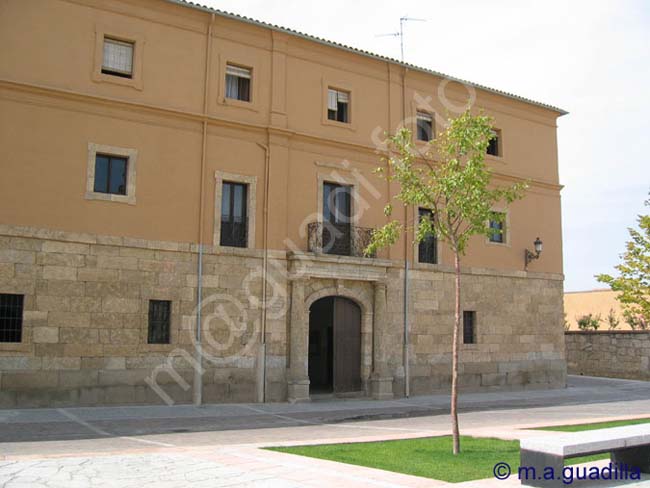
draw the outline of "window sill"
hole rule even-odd
[[[110,83],[122,86],[133,88],[137,90],[142,91],[143,87],[141,79],[135,78],[127,78],[114,75],[107,74],[99,72],[94,72],[92,77],[93,81],[100,83]]]
[[[252,101],[246,101],[224,97],[219,99],[219,103],[226,106],[241,108],[255,112],[259,112],[257,105]]]
[[[91,192],[86,192],[85,197],[86,200],[93,200],[108,201],[116,203],[124,203],[130,205],[136,205],[136,197],[133,195],[122,195],[110,194]]]
[[[2,342],[0,345],[0,352],[9,352],[26,353],[30,353],[32,350],[32,344],[25,342],[16,343]]]
[[[494,162],[502,164],[506,164],[505,160],[504,160],[503,156],[497,156],[486,154],[485,156],[485,160],[487,161]]]
[[[327,118],[322,119],[322,124],[334,127],[345,129],[352,131],[356,131],[356,126],[349,122],[342,122],[331,120]]]
[[[169,352],[173,351],[177,346],[173,344],[152,344],[147,343],[141,344],[138,348],[138,352],[143,353]]]
[[[432,263],[420,262],[418,261],[413,264],[413,269],[418,270],[443,271],[443,267],[445,269],[448,267],[444,267],[441,263]]]
[[[486,244],[490,246],[506,248],[511,248],[511,246],[509,242],[495,242],[491,241],[488,239],[487,241],[486,239]]]

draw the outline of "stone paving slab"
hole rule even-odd
[[[440,481],[259,449],[268,446],[388,440],[450,434],[449,415],[420,416],[324,423],[330,411],[323,404],[297,405],[278,404],[267,410],[265,405],[246,405],[208,406],[205,410],[192,407],[161,407],[148,419],[141,408],[36,410],[30,411],[0,411],[0,438],[5,428],[24,429],[23,438],[39,440],[0,442],[0,487],[107,487],[254,486],[269,487],[320,486],[422,487],[453,486]],[[554,405],[520,408],[468,409],[461,413],[461,432],[465,435],[518,439],[538,436],[557,436],[552,432],[525,430],[532,427],[605,421],[650,416],[650,396],[644,398],[648,386],[634,382],[604,381],[585,379],[571,402],[561,401]],[[157,431],[150,426],[164,422],[179,409],[178,422],[198,422],[200,429],[183,432]],[[469,487],[483,488],[520,486],[518,480],[512,477],[505,481],[490,479],[453,485],[460,488]],[[605,402],[574,403],[586,392],[601,387],[610,390]],[[239,418],[239,425],[246,425],[246,429],[226,429],[204,430],[206,420],[219,424],[217,418],[224,422]],[[356,415],[360,404],[346,402],[330,402],[337,412],[348,411]],[[56,429],[68,429],[71,434],[89,434],[76,439],[43,441],[49,438],[57,439]],[[650,487],[647,477],[642,483],[624,485]],[[404,401],[391,401],[387,408],[403,405]],[[256,424],[247,421],[256,420],[266,428],[255,428]],[[298,418],[316,411],[316,417]],[[423,399],[406,399],[417,404]]]

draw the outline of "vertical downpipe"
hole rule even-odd
[[[262,287],[261,319],[260,342],[260,346],[257,359],[258,368],[257,375],[257,399],[260,404],[266,401],[266,331],[267,307],[267,283],[268,261],[268,218],[269,196],[270,160],[270,150],[268,145],[258,143],[258,146],[262,148],[265,152],[265,169],[264,192],[264,206],[263,211],[264,215],[263,224],[263,250]]]
[[[194,405],[199,406],[203,403],[202,392],[203,388],[202,374],[203,376],[202,353],[202,309],[203,256],[203,226],[205,171],[207,144],[207,125],[209,90],[209,78],[211,63],[212,29],[216,14],[212,13],[208,25],[206,39],[206,52],[204,82],[204,92],[202,126],[202,139],[199,199],[198,265],[197,280],[197,310],[196,333],[195,356],[193,387],[193,401]]]
[[[404,218],[405,222],[404,233],[404,285],[403,289],[404,297],[404,310],[403,314],[404,322],[403,326],[404,328],[403,334],[404,338],[403,361],[405,388],[405,396],[407,399],[410,395],[410,379],[409,356],[409,331],[408,322],[409,318],[408,313],[408,282],[409,270],[408,251],[409,247],[408,240],[408,206],[404,207]],[[402,107],[403,125],[406,121],[406,93],[405,88],[407,67],[403,67],[402,76]]]

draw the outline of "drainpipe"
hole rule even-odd
[[[407,225],[408,221],[408,207],[405,205],[404,212],[405,227],[404,238],[404,281],[403,290],[404,294],[403,313],[403,335],[404,339],[403,354],[403,363],[405,378],[405,397],[409,399],[410,393],[410,377],[409,354],[409,329],[408,322],[409,318],[408,313],[408,279],[409,271],[408,250],[409,250]],[[402,120],[406,122],[406,104],[405,81],[407,68],[403,66],[402,75]]]
[[[270,152],[268,144],[256,143],[265,151],[264,195],[263,220],[263,258],[262,279],[261,327],[260,334],[260,346],[257,359],[258,369],[257,399],[260,404],[266,402],[266,344],[267,294],[268,251],[268,220],[269,186],[270,164]]]
[[[197,309],[196,332],[195,358],[193,388],[193,403],[197,406],[202,405],[202,395],[203,385],[202,376],[203,372],[202,361],[202,303],[203,259],[204,190],[205,178],[205,169],[207,146],[207,123],[209,92],[209,78],[211,63],[212,28],[216,15],[212,12],[207,30],[206,41],[206,54],[204,80],[204,95],[203,108],[201,165],[199,195],[199,205],[198,262],[197,285]]]

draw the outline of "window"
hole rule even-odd
[[[236,65],[226,64],[226,85],[225,94],[226,98],[249,102],[251,101],[251,69],[235,66]]]
[[[463,311],[463,344],[472,344],[476,343],[475,327],[476,317],[476,311]]]
[[[418,261],[421,263],[437,264],[437,238],[433,235],[429,235],[420,242],[418,248]],[[433,221],[434,215],[431,210],[424,208],[419,208],[418,211],[420,223],[423,219],[427,218]]]
[[[323,221],[322,248],[325,253],[348,256],[351,255],[351,208],[352,202],[351,193],[352,187],[335,183],[325,182],[323,188]]]
[[[22,340],[22,331],[23,309],[24,296],[12,294],[0,294],[0,342],[9,343],[20,343]]]
[[[149,303],[148,328],[148,344],[170,344],[170,328],[171,302],[164,300],[150,300]]]
[[[506,229],[505,227],[506,217],[505,213],[499,212],[492,212],[492,216],[489,221],[490,234],[489,235],[489,241],[495,243],[506,243]]]
[[[493,136],[488,143],[487,152],[488,155],[497,156],[501,156],[501,149],[500,151],[501,143],[501,132],[498,130],[493,131]]]
[[[128,159],[124,157],[113,156],[101,154],[97,154],[95,160],[94,184],[93,191],[98,193],[102,193],[120,195],[126,195],[127,187],[127,171]]]
[[[417,111],[417,140],[427,142],[432,140],[433,136],[433,118],[431,114],[424,112]]]
[[[132,78],[133,74],[133,64],[134,42],[127,42],[105,37],[103,44],[103,61],[101,71],[103,74],[107,74],[124,78]]]
[[[244,184],[224,181],[222,190],[221,219],[220,245],[234,247],[247,247],[247,199],[248,185]]]
[[[344,123],[349,123],[349,101],[350,97],[349,92],[341,91],[330,88],[328,91],[328,119]]]

